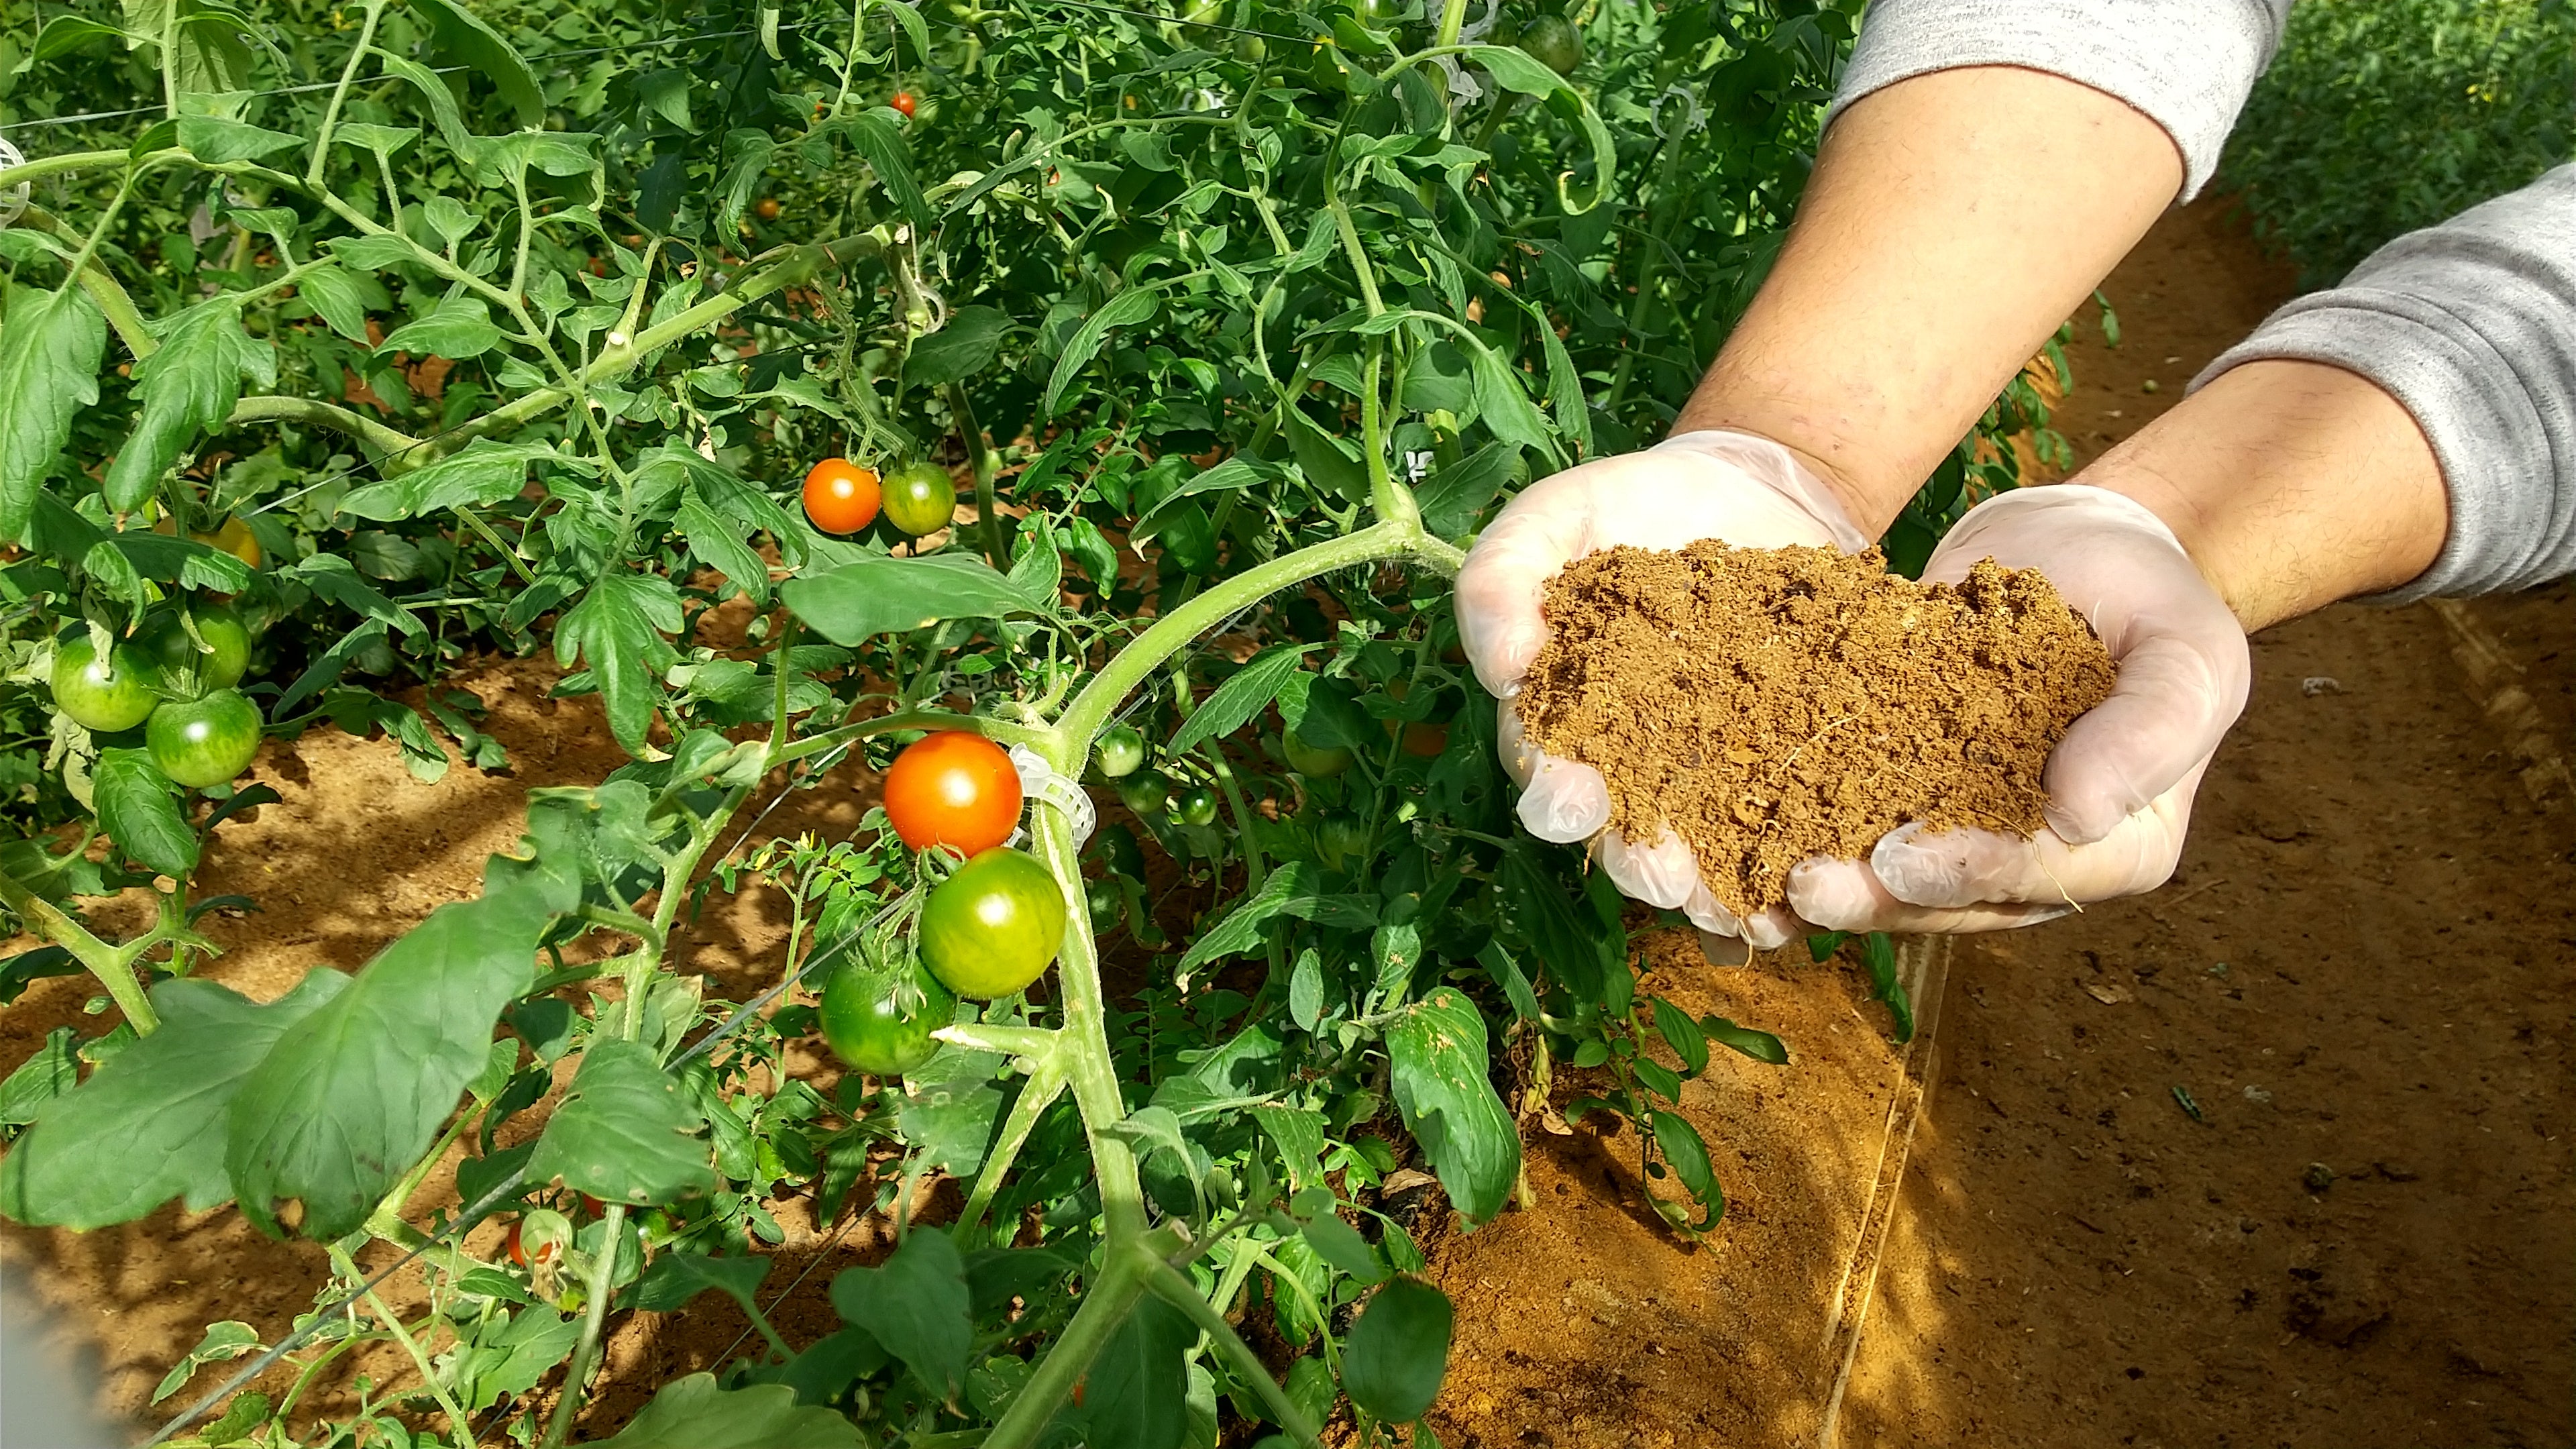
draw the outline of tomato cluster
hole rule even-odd
[[[129,639],[112,641],[103,656],[87,626],[75,629],[57,642],[50,682],[54,708],[93,734],[115,734],[143,727],[145,747],[156,766],[175,783],[192,789],[221,784],[241,774],[255,754],[263,724],[258,708],[236,686],[247,671],[251,636],[237,613],[221,604],[200,604],[183,616],[175,610],[151,615]]]
[[[960,996],[989,999],[1021,991],[1043,973],[1061,947],[1067,912],[1065,894],[1047,867],[1033,856],[1004,845],[1017,828],[1024,798],[1017,769],[1005,751],[978,733],[941,730],[904,748],[884,777],[883,804],[890,824],[908,848],[963,856],[964,862],[929,891],[918,924],[920,957],[937,984]],[[848,987],[840,1016],[851,1034],[852,1049],[840,1054],[856,1066],[855,1052],[888,1058],[901,1053],[887,996],[901,997],[906,989],[899,980],[871,978]],[[834,1012],[828,987],[824,1013],[828,1040]]]
[[[907,463],[882,477],[874,470],[837,456],[815,463],[803,483],[802,500],[807,517],[817,530],[839,536],[853,535],[867,528],[881,514],[902,533],[918,538],[950,526],[956,507],[956,485],[945,469],[927,462]]]

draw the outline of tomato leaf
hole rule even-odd
[[[1693,1077],[1705,1071],[1709,1060],[1708,1038],[1699,1023],[1661,997],[1651,999],[1651,1010],[1659,1034],[1680,1060],[1684,1077]]]
[[[586,662],[597,683],[612,732],[631,753],[643,754],[663,671],[680,657],[665,635],[679,633],[685,618],[677,591],[667,578],[629,573],[611,573],[603,576],[559,622],[554,641],[557,663],[569,667],[578,660]]]
[[[1177,1449],[1189,1429],[1185,1355],[1198,1339],[1198,1330],[1179,1310],[1150,1295],[1140,1300],[1116,1330],[1084,1376],[1084,1407],[1079,1414],[1088,1427],[1084,1442],[1124,1449]]]
[[[1297,914],[1295,907],[1301,899],[1315,899],[1316,868],[1304,862],[1290,860],[1268,875],[1258,893],[1242,902],[1190,947],[1176,967],[1176,975],[1187,975],[1208,961],[1252,951],[1262,945],[1261,925],[1282,914]]]
[[[1500,1211],[1520,1173],[1521,1149],[1515,1124],[1489,1080],[1488,1040],[1484,1021],[1472,1002],[1454,987],[1441,986],[1404,1011],[1387,1033],[1393,1090],[1407,1126],[1422,1145],[1452,1202],[1472,1221],[1488,1220]]]
[[[503,444],[477,438],[460,452],[391,479],[354,489],[340,500],[338,512],[372,521],[396,521],[416,518],[457,506],[489,506],[519,496],[525,487],[530,463],[557,458],[553,448],[542,444]]]
[[[0,538],[16,540],[26,533],[40,483],[69,438],[73,415],[99,401],[98,372],[104,349],[106,323],[94,303],[75,286],[51,293],[19,293],[0,328],[0,423]]]
[[[1133,286],[1115,295],[1093,313],[1067,343],[1057,360],[1041,406],[1042,415],[1051,418],[1058,413],[1063,396],[1084,368],[1097,356],[1114,327],[1143,325],[1159,314],[1161,303],[1159,292],[1151,286]]]
[[[1701,1019],[1700,1026],[1709,1039],[1752,1059],[1774,1065],[1786,1065],[1789,1059],[1788,1051],[1781,1039],[1772,1033],[1742,1026],[1724,1017],[1712,1015]]]
[[[470,1414],[488,1407],[506,1394],[519,1394],[532,1387],[569,1353],[579,1333],[580,1319],[534,1306],[520,1312],[483,1320],[458,1346],[453,1377],[457,1394]]]
[[[0,1212],[21,1223],[89,1228],[141,1218],[178,1196],[191,1211],[211,1207],[234,1193],[225,1165],[224,1122],[237,1093],[285,1031],[343,992],[350,980],[336,971],[318,968],[278,1001],[259,1005],[212,981],[185,977],[159,983],[148,992],[163,1024],[100,1066],[86,1083],[40,1108],[35,1124],[0,1162]]]
[[[536,127],[542,123],[545,106],[543,94],[531,67],[499,33],[455,0],[412,0],[416,8],[427,11],[433,20],[433,47],[441,57],[465,66],[479,81],[489,85],[512,110],[521,126]]]
[[[853,148],[876,174],[879,184],[917,229],[925,232],[933,221],[925,198],[913,174],[903,133],[891,114],[880,109],[846,114],[831,124],[847,134]]]
[[[391,296],[373,276],[335,264],[317,268],[302,275],[297,281],[297,293],[333,331],[349,341],[367,344],[366,314],[391,307]]]
[[[431,311],[394,330],[374,350],[379,356],[399,352],[464,360],[484,354],[500,344],[501,330],[492,322],[487,305],[479,299],[460,295],[441,300]]]
[[[298,136],[219,117],[194,114],[178,116],[177,137],[180,144],[205,165],[218,166],[261,159],[279,152],[304,146],[304,139]]]
[[[653,1049],[635,1041],[596,1040],[584,1055],[568,1096],[548,1123],[528,1170],[538,1181],[560,1176],[569,1187],[607,1201],[655,1205],[705,1193],[717,1186],[708,1143],[696,1134],[706,1126],[705,1116],[661,1065]]]
[[[1391,1424],[1418,1420],[1432,1406],[1443,1380],[1451,1347],[1455,1310],[1444,1293],[1429,1284],[1413,1278],[1397,1278],[1378,1290],[1364,1307],[1345,1341],[1342,1358],[1343,1387],[1355,1406]]]
[[[721,574],[761,607],[767,607],[771,587],[767,564],[744,538],[742,525],[719,514],[692,490],[685,496],[674,517],[674,525],[697,560]]]
[[[265,386],[276,381],[276,357],[272,346],[252,339],[243,328],[238,302],[219,298],[182,312],[163,335],[160,347],[133,368],[143,406],[132,431],[106,471],[102,489],[112,509],[132,510],[147,500],[184,449],[203,432],[222,423],[233,410],[246,376]]]
[[[36,1052],[0,1082],[0,1126],[23,1126],[33,1121],[43,1105],[72,1091],[78,1084],[78,1068],[72,1028],[65,1026],[52,1029]],[[24,960],[32,951],[0,964],[1,971]],[[80,969],[73,961],[72,971],[59,974],[72,974]],[[61,953],[67,963],[69,953]]]
[[[505,885],[475,900],[445,905],[377,955],[327,1004],[290,1027],[231,1102],[225,1162],[244,1213],[263,1231],[277,1235],[276,1203],[283,1198],[304,1201],[303,1233],[324,1241],[353,1231],[404,1169],[428,1148],[465,1088],[483,1070],[500,1010],[529,986],[538,936],[553,914],[546,892]]]
[[[637,1285],[631,1307],[658,1312],[679,1308],[709,1289],[722,1292],[750,1311],[756,1310],[753,1297],[768,1273],[772,1260],[762,1256],[717,1257],[698,1252],[681,1251],[660,1255],[646,1271]]]
[[[863,557],[822,574],[787,581],[778,590],[784,603],[811,627],[834,643],[856,646],[880,634],[916,629],[950,618],[995,618],[1040,611],[1040,605],[1013,587],[1007,578],[980,560],[963,553],[944,553],[919,558]]]
[[[698,1372],[665,1384],[620,1433],[598,1445],[598,1449],[859,1449],[861,1432],[839,1412],[822,1406],[800,1406],[795,1389],[779,1384],[764,1384],[731,1391],[720,1388],[713,1374]]]
[[[1208,697],[1175,734],[1166,751],[1174,756],[1192,750],[1207,740],[1221,738],[1238,731],[1269,706],[1305,655],[1320,645],[1295,646],[1282,644],[1263,649]]]
[[[122,854],[159,874],[185,880],[198,863],[200,842],[179,808],[174,786],[141,748],[117,748],[103,751],[92,775],[93,798],[99,821]]]
[[[963,1382],[972,1336],[971,1297],[961,1257],[952,1240],[939,1229],[915,1226],[881,1267],[847,1269],[834,1279],[829,1296],[843,1320],[869,1331],[924,1384],[943,1397],[953,1398]]]
[[[1010,316],[996,308],[970,305],[953,312],[942,330],[917,340],[904,361],[903,381],[907,387],[936,387],[977,376],[989,368],[998,357],[1012,327]]]
[[[405,634],[418,634],[426,627],[415,614],[391,601],[357,574],[353,564],[339,554],[318,552],[278,572],[301,583],[316,594],[353,611],[372,622]]]

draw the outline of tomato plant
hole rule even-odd
[[[1663,430],[1777,248],[1856,3],[1587,6],[1575,82],[1503,36],[1554,31],[1526,6],[1233,4],[1169,18],[1035,5],[530,7],[442,0],[51,8],[0,93],[29,206],[0,236],[0,619],[0,780],[38,811],[0,846],[0,904],[40,945],[0,965],[0,1003],[75,971],[111,998],[94,1034],[10,1065],[0,1214],[88,1230],[180,1201],[336,1246],[311,1313],[181,1405],[269,1443],[349,1443],[388,1431],[564,1443],[621,1316],[723,1291],[754,1326],[750,1353],[652,1390],[627,1441],[1181,1445],[1201,1404],[1223,1433],[1312,1445],[1342,1386],[1364,1443],[1438,1387],[1446,1338],[1420,1249],[1382,1192],[1401,1160],[1472,1227],[1506,1210],[1530,1093],[1621,1116],[1677,1232],[1717,1231],[1724,1193],[1679,1097],[1714,1043],[1772,1061],[1778,1042],[1637,996],[1629,910],[1577,854],[1518,834],[1487,701],[1462,668],[1446,579],[1484,519],[1526,481]],[[524,840],[362,967],[241,994],[192,893],[232,819],[279,796],[238,776],[262,729],[382,731],[417,775],[504,764],[453,672],[494,655],[547,660],[554,698],[594,715],[632,758],[603,778],[528,792]],[[846,1330],[793,1343],[752,1291],[796,1221],[880,1219],[893,1255],[829,1285]],[[1889,535],[1899,560],[2014,472],[2040,396],[2019,381]],[[274,1365],[325,1376],[359,1342],[417,1370],[374,1420],[230,1393]],[[844,781],[848,759],[886,773],[884,806],[835,839],[762,833],[778,797]],[[782,943],[719,973],[693,930],[756,890],[788,904]],[[351,1254],[371,1239],[433,1286],[416,1318],[382,1317]],[[79,903],[124,890],[154,909],[89,915]],[[424,1186],[453,1156],[454,1201]]]

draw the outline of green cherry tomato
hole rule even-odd
[[[113,646],[104,662],[98,658],[90,635],[84,630],[68,635],[57,646],[51,681],[55,707],[92,733],[113,733],[143,723],[162,702],[154,687],[160,683],[160,671],[148,652],[122,643]]]
[[[885,517],[903,532],[917,538],[951,526],[956,502],[955,484],[946,470],[932,463],[917,462],[896,469],[882,480],[882,506]]]
[[[1213,824],[1219,811],[1216,794],[1209,786],[1193,785],[1179,791],[1174,797],[1169,818],[1176,824],[1191,826],[1207,826]]]
[[[1348,813],[1336,812],[1325,817],[1318,830],[1318,846],[1328,863],[1339,868],[1360,864],[1369,844],[1367,826],[1356,816]]]
[[[823,992],[818,1025],[829,1047],[852,1069],[879,1076],[896,1076],[921,1066],[936,1052],[938,1044],[931,1033],[955,1021],[955,998],[932,974],[908,962],[888,968],[855,957],[832,975]]]
[[[199,693],[236,685],[246,672],[251,642],[248,630],[235,611],[223,605],[203,605],[191,611],[198,635],[209,649],[201,651],[176,613],[163,614],[147,626],[139,638],[171,681],[176,684],[192,669]]]
[[[1064,893],[1048,869],[1032,855],[1003,846],[979,854],[930,891],[921,913],[919,935],[922,959],[939,981],[960,996],[977,999],[999,998],[1022,990],[1042,974],[1061,948],[1068,913]]]
[[[165,703],[151,714],[145,734],[149,755],[165,776],[184,787],[199,788],[223,783],[237,777],[249,764],[258,747],[262,723],[258,708],[236,688],[213,691],[196,700]]]
[[[1137,730],[1126,726],[1112,726],[1101,734],[1095,753],[1100,773],[1109,779],[1121,779],[1133,774],[1143,764],[1145,753],[1144,739]]]
[[[1583,60],[1585,49],[1580,31],[1561,15],[1543,14],[1534,19],[1518,36],[1518,47],[1561,76],[1570,74]]]
[[[1350,749],[1339,747],[1324,748],[1307,744],[1293,728],[1283,734],[1282,742],[1287,761],[1296,773],[1311,779],[1332,778],[1346,771],[1354,759]]]
[[[1262,37],[1255,35],[1238,35],[1233,44],[1233,55],[1238,62],[1247,65],[1259,65],[1266,57],[1266,43]]]
[[[1121,800],[1128,810],[1140,817],[1146,817],[1169,808],[1173,793],[1172,781],[1159,770],[1143,769],[1130,774],[1120,780],[1117,788]]]
[[[1112,872],[1127,879],[1140,882],[1144,879],[1145,863],[1141,848],[1133,831],[1123,824],[1111,824],[1101,831],[1100,858]]]

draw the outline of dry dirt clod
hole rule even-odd
[[[2109,695],[2115,668],[2101,643],[2040,573],[1980,562],[1961,583],[1922,585],[1888,572],[1879,551],[1849,556],[1828,548],[1741,549],[1705,539],[1676,552],[1620,547],[1572,562],[1550,584],[1543,606],[1553,635],[1532,665],[1517,705],[1530,740],[1553,755],[1594,765],[1608,781],[1614,825],[1633,841],[1674,833],[1693,848],[1714,898],[1741,917],[1783,900],[1787,869],[1810,855],[1862,857],[1882,834],[1906,822],[2030,832],[2041,827],[2046,757],[2073,720]]]

